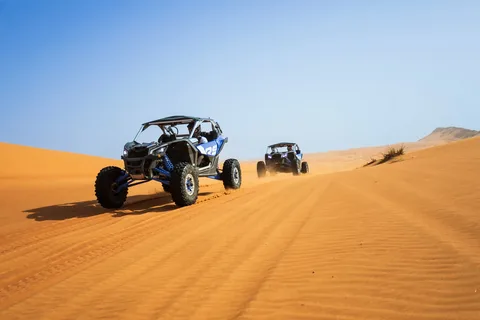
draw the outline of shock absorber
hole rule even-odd
[[[167,155],[164,155],[163,160],[165,165],[165,169],[166,169],[171,172],[171,170],[172,172],[174,167],[171,161],[170,160]]]

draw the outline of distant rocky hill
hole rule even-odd
[[[431,133],[425,137],[419,140],[424,142],[427,141],[454,141],[473,137],[480,136],[480,131],[473,130],[457,127],[438,127]]]

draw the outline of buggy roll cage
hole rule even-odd
[[[161,129],[164,134],[169,133],[179,137],[188,137],[188,140],[192,138],[195,131],[202,123],[209,123],[212,125],[212,129],[216,131],[221,136],[223,132],[218,122],[210,118],[204,118],[185,116],[172,116],[168,117],[143,123],[132,141],[135,141],[139,134],[144,131],[149,127],[153,125],[157,126]],[[176,128],[177,125],[182,124],[188,124],[195,120],[194,126],[189,134],[178,134],[178,128],[176,133],[170,128]]]
[[[266,154],[270,153],[272,153],[268,151],[271,150],[273,151],[276,148],[278,148],[292,146],[294,151],[298,154],[300,150],[298,144],[290,142],[282,142],[278,143],[267,146],[267,148],[265,152]],[[275,153],[277,153],[276,150]]]

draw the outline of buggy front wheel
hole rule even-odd
[[[267,170],[265,162],[261,161],[258,161],[257,164],[257,174],[258,178],[260,178],[265,177]]]
[[[302,162],[301,167],[301,173],[303,174],[307,174],[309,171],[309,167],[307,162]]]
[[[164,192],[169,193],[171,192],[171,188],[170,185],[164,184],[162,182],[162,185]]]
[[[98,202],[103,208],[110,209],[117,209],[122,207],[126,200],[128,192],[128,185],[124,185],[128,182],[126,180],[121,182],[123,176],[126,176],[126,173],[120,168],[113,166],[109,166],[100,170],[96,178],[95,185],[95,194]]]
[[[171,195],[173,200],[177,206],[182,207],[191,205],[195,203],[198,197],[199,184],[199,180],[197,171],[191,164],[187,163],[178,163],[174,168],[171,175],[170,190]]]
[[[298,160],[297,159],[293,159],[291,164],[292,172],[294,176],[298,176],[300,173],[300,164]]]

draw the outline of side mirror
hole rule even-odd
[[[301,152],[301,150],[296,150],[296,154],[300,154]]]

